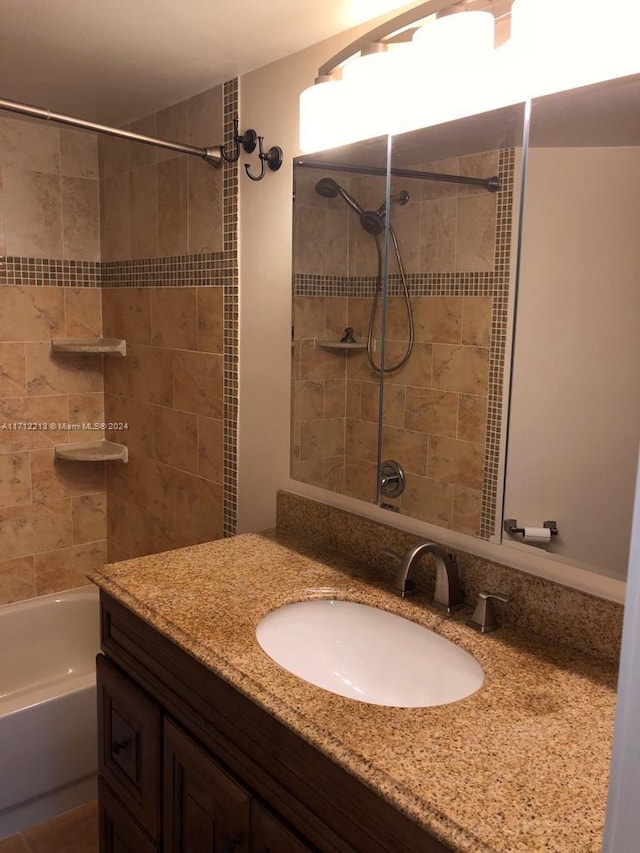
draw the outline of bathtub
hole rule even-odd
[[[95,657],[99,649],[99,604],[97,587],[89,586],[0,607],[0,839],[96,797],[96,708]]]

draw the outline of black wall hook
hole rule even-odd
[[[224,145],[220,151],[221,155],[224,160],[231,163],[238,161],[242,148],[246,153],[251,154],[255,150],[258,139],[256,131],[252,129],[247,130],[242,134],[239,133],[239,122],[237,117],[233,118],[234,130],[234,143],[235,149],[231,154],[227,154]]]
[[[259,136],[258,141],[259,152],[258,155],[262,169],[258,175],[252,175],[249,164],[245,164],[245,170],[248,177],[253,181],[258,181],[262,180],[266,172],[266,166],[272,171],[278,171],[283,162],[283,150],[278,146],[273,146],[265,153],[263,149],[263,137]]]

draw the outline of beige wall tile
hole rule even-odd
[[[182,101],[171,106],[156,113],[157,131],[159,137],[165,139],[173,141],[181,141],[186,139],[188,130],[187,113],[187,101]],[[183,158],[187,155],[182,155],[178,152],[162,149],[157,149],[157,162],[160,164],[166,161],[178,158]]]
[[[384,377],[387,384],[401,384],[427,388],[432,385],[432,373],[433,349],[431,344],[415,342],[412,353],[407,363],[397,371]],[[385,349],[385,366],[398,364],[406,351],[406,346],[402,343],[390,341]]]
[[[68,547],[34,556],[37,595],[42,595],[74,588],[88,584],[87,574],[93,569],[105,563],[107,559],[106,541]]]
[[[130,370],[130,394],[138,401],[156,403],[163,406],[173,407],[174,399],[174,358],[177,354],[171,350],[158,347],[150,347],[139,345],[135,345],[130,348],[127,358]]]
[[[23,343],[0,343],[0,397],[13,397],[26,395],[26,379],[25,348]]]
[[[29,459],[29,453],[12,453],[0,455],[0,506],[8,506],[31,502],[31,485]]]
[[[457,197],[460,184],[425,180],[421,182],[421,201],[427,201],[432,199]],[[429,162],[413,167],[419,170],[443,174],[456,175],[460,173],[459,158],[452,158],[433,162]]]
[[[345,452],[347,457],[354,459],[358,459],[373,462],[377,462],[377,441],[378,433],[377,424],[363,421],[348,420],[346,423],[346,431]]]
[[[223,482],[223,421],[199,416],[198,421],[198,476],[219,483]]]
[[[223,287],[197,287],[196,291],[197,305],[197,349],[201,351],[219,353],[223,353],[224,297]]]
[[[344,336],[347,325],[347,302],[346,298],[338,297],[327,297],[325,301],[325,336],[331,340],[339,340]]]
[[[301,422],[300,447],[300,461],[311,459],[321,459],[343,455],[345,451],[345,423],[343,418]]]
[[[324,383],[324,418],[344,418],[346,414],[346,382],[343,380],[329,380]]]
[[[163,257],[186,254],[188,250],[188,221],[187,214],[188,192],[188,182],[186,154],[180,159],[173,159],[159,162],[157,169],[158,185],[158,232],[157,236],[158,256]],[[159,158],[164,155],[159,152]]]
[[[383,407],[383,424],[399,427],[403,427],[405,408],[405,386],[388,384],[384,388]],[[380,388],[378,383],[362,383],[362,419],[378,423],[379,411]]]
[[[208,417],[221,419],[223,415],[223,356],[209,353],[179,351],[174,353],[174,404],[177,409]]]
[[[128,352],[126,358],[109,358],[104,360],[103,375],[105,394],[119,395],[125,397],[131,397],[131,357],[132,347],[127,344]]]
[[[428,475],[432,478],[478,490],[482,489],[484,468],[484,447],[480,445],[448,438],[436,437],[431,437],[429,444],[429,456]]]
[[[143,143],[129,142],[129,164],[131,171],[149,166],[155,166],[157,159],[157,148]],[[127,127],[130,131],[144,135],[153,137],[157,137],[157,128],[156,113],[149,115],[128,123]]]
[[[52,175],[60,175],[59,142],[59,132],[57,128],[16,118],[0,117],[0,166],[40,172]]]
[[[76,393],[98,392],[102,391],[102,365],[100,360],[86,355],[74,355],[52,354],[49,343],[27,343],[25,347],[27,388],[29,396],[38,396]]]
[[[13,286],[0,288],[0,341],[47,341],[52,337],[65,337],[65,305],[63,288],[44,286]]]
[[[222,485],[178,471],[177,480],[176,507],[176,524],[191,543],[201,542],[222,538]]]
[[[3,167],[3,190],[5,205],[5,238],[7,254],[31,257],[62,258],[63,254],[62,227],[62,213],[60,176],[51,174],[8,167]]]
[[[292,319],[296,340],[324,337],[326,329],[326,297],[321,297],[293,296]]]
[[[135,460],[130,470],[124,473],[128,481],[120,496],[135,503],[138,508],[146,514],[170,523],[175,515],[175,506],[178,472],[173,468],[155,460],[142,457]]]
[[[130,250],[132,258],[157,257],[157,222],[158,218],[157,179],[156,167],[154,165],[136,169],[130,173]]]
[[[310,459],[300,460],[294,457],[291,462],[291,477],[298,481],[313,485],[324,487],[324,460],[320,457],[314,457]]]
[[[491,271],[494,267],[495,245],[495,237],[496,199],[495,194],[486,193],[481,195],[471,195],[458,198],[455,267],[456,271]]]
[[[130,223],[131,200],[130,198],[131,190],[129,174],[124,172],[116,174],[102,181],[100,191],[100,200],[101,208],[100,221],[101,253],[103,261],[127,260],[131,258]]]
[[[0,256],[4,256],[6,253],[5,226],[4,203],[4,198],[2,176],[2,169],[0,166]]]
[[[36,428],[27,429],[23,427],[15,429],[10,428],[4,429],[4,425],[23,424],[51,424],[66,423],[68,419],[68,398],[63,395],[28,398],[23,397],[0,399],[0,453],[7,453],[41,449],[68,442],[68,433]]]
[[[416,340],[421,341],[439,343],[461,343],[462,314],[464,300],[457,297],[436,297],[416,297],[412,299],[412,304],[414,313],[415,331]]]
[[[365,420],[362,416],[363,383],[355,380],[350,380],[346,382],[346,417],[353,420]]]
[[[60,149],[60,172],[62,176],[85,178],[97,180],[99,176],[98,159],[98,134],[59,129]]]
[[[333,210],[327,209],[325,216],[326,239],[325,256],[325,270],[327,275],[346,276],[348,271],[348,222],[349,210]]]
[[[359,276],[378,275],[378,259],[374,237],[366,232],[357,223],[349,222],[349,240],[348,255],[349,259],[348,276]]]
[[[153,456],[165,464],[196,474],[198,463],[197,420],[196,414],[190,414],[153,405],[152,409]]]
[[[35,573],[32,556],[28,556],[0,562],[0,604],[6,604],[34,597],[36,593],[35,582]]]
[[[382,431],[383,439],[383,457],[397,460],[406,471],[422,475],[426,474],[427,468],[427,460],[429,452],[429,437],[423,433],[405,429],[399,429],[385,426]]]
[[[420,229],[420,269],[424,272],[439,272],[454,271],[456,262],[456,232],[457,206],[458,202],[456,198],[443,198],[431,201],[426,201],[421,204]]]
[[[345,362],[347,358],[343,351],[330,351],[314,346],[314,341],[304,340],[301,347],[301,376],[302,380],[323,379],[331,379],[336,380],[344,378],[345,372]]]
[[[322,471],[323,487],[329,490],[342,493],[344,490],[345,466],[345,459],[343,455],[337,457],[329,458],[322,460]]]
[[[404,341],[409,341],[409,326],[406,302],[404,297],[398,297],[394,296],[387,299],[386,332],[387,340]],[[429,340],[426,338],[420,338],[420,340]],[[414,315],[414,324],[417,319]]]
[[[107,430],[104,438],[125,444],[132,453],[153,457],[153,404],[142,403],[136,400],[105,393],[105,421],[118,423],[122,422],[128,425],[127,430]]]
[[[73,177],[61,177],[61,188],[63,235],[63,259],[100,261],[100,229],[98,184],[95,180]]]
[[[308,207],[301,205],[296,205],[294,210],[293,265],[293,273],[315,274],[322,275],[326,274],[326,212],[316,207]]]
[[[348,382],[355,381],[374,382],[378,380],[379,374],[376,370],[372,369],[369,364],[366,351],[348,352],[346,356],[346,366],[347,378]],[[374,351],[374,356],[379,364],[380,353]],[[393,350],[394,342],[391,342],[388,347],[389,351]],[[390,375],[387,381],[391,381]]]
[[[101,180],[109,179],[114,176],[122,175],[130,170],[130,152],[131,144],[125,140],[109,136],[99,136],[98,141],[99,165],[99,171]]]
[[[91,542],[106,540],[107,530],[106,525],[107,497],[105,493],[99,494],[83,495],[72,498],[72,508],[73,540],[76,545]]]
[[[99,337],[102,333],[102,301],[101,290],[97,288],[70,288],[64,287],[64,294],[66,337]]]
[[[461,342],[465,344],[485,347],[489,347],[491,339],[491,321],[492,297],[466,297],[462,299],[463,309],[462,335]]]
[[[458,486],[454,486],[454,491],[453,514],[451,527],[461,532],[467,533],[474,536],[479,536],[480,530],[482,502],[482,492]]]
[[[373,502],[376,496],[377,468],[376,463],[365,460],[355,459],[348,456],[345,459],[345,469],[344,490],[345,494],[358,499]]]
[[[110,337],[126,338],[127,344],[151,344],[151,292],[154,288],[125,288],[121,289],[105,288],[102,292],[103,334]]]
[[[213,483],[200,477],[195,477],[179,472],[176,496],[176,524],[191,542],[207,542],[213,539],[219,539],[222,535],[222,486],[218,483]]]
[[[473,442],[480,444],[484,443],[486,434],[487,416],[487,398],[467,395],[459,395],[458,430],[457,437],[462,440]]]
[[[311,420],[317,420],[322,419],[325,415],[325,406],[324,381],[299,381],[293,383],[293,397],[292,401],[293,409],[293,417],[294,421]],[[337,418],[345,415],[336,415]]]
[[[107,501],[107,540],[109,544],[110,560],[112,549],[122,559],[128,559],[154,552],[153,537],[153,522],[151,517],[142,512],[132,503],[109,494]]]
[[[192,253],[216,252],[223,251],[222,169],[215,169],[209,163],[190,156],[187,166],[187,227],[188,241],[187,252]]]
[[[354,335],[359,338],[364,338],[367,334],[372,303],[372,300],[360,297],[349,297],[347,301],[347,321],[348,325],[354,328]]]
[[[476,395],[487,395],[488,391],[489,363],[489,350],[485,348],[461,346],[452,346],[441,344],[435,344],[433,348],[433,384],[435,388]]]
[[[405,273],[415,273],[420,272],[420,219],[421,205],[412,200],[404,206],[392,204],[390,221],[396,235],[401,255],[402,262]],[[400,270],[397,262],[397,258],[392,243],[391,245],[389,270],[391,274],[398,274]]]
[[[407,473],[405,491],[402,496],[402,513],[440,526],[449,527],[451,523],[454,486],[430,478],[422,477]]]
[[[50,501],[90,493],[104,491],[105,485],[105,472],[104,463],[86,463],[63,460],[54,460],[52,449],[30,452],[30,464],[33,501],[43,503]]]
[[[411,387],[407,389],[404,425],[407,429],[415,430],[434,435],[446,436],[455,438],[457,434],[458,408],[458,395],[450,392],[444,392]]]
[[[69,406],[69,422],[71,425],[94,424],[100,424],[105,421],[104,410],[104,395],[100,392],[83,394],[70,394],[68,398]],[[101,431],[92,429],[86,431],[88,440],[97,440],[103,437]],[[79,434],[74,432],[72,437],[73,442],[80,441]]]
[[[0,539],[3,543],[3,551],[9,558],[43,552],[70,546],[72,541],[71,504],[69,499],[50,501],[46,504],[37,504],[9,507],[0,510]]]
[[[488,178],[497,175],[498,170],[499,152],[496,150],[459,157],[459,174],[470,177]],[[473,194],[486,195],[487,191],[483,187],[468,185],[458,185],[458,195],[466,195]]]
[[[199,147],[206,147],[221,144],[223,137],[223,85],[218,85],[194,96],[186,101],[186,118],[187,124],[186,139],[189,144]]]
[[[196,288],[190,287],[160,287],[151,289],[151,342],[156,346],[168,347],[178,349],[196,350],[197,344],[197,315]]]

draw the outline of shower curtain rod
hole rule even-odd
[[[496,175],[489,178],[478,178],[439,173],[420,171],[391,167],[390,172],[392,176],[397,177],[481,186],[491,192],[497,192],[500,188],[500,180]],[[300,159],[295,162],[295,166],[317,169],[380,176],[386,176],[387,170],[382,167],[359,166],[336,162],[329,162],[304,159]]]
[[[49,110],[5,99],[0,99],[0,109],[18,113],[47,121],[53,121],[102,134],[176,151],[190,155],[199,156],[218,167],[222,165],[223,159],[222,146],[214,146],[202,148],[153,137],[92,122]]]

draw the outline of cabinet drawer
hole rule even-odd
[[[99,780],[99,823],[100,849],[101,853],[157,853],[157,848],[149,839],[135,821],[112,793],[106,784]]]
[[[114,792],[153,840],[157,842],[159,838],[160,714],[159,708],[129,679],[99,654],[97,661],[98,723],[98,760],[99,772]]]

